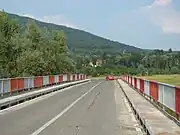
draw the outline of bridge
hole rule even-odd
[[[1,96],[0,103],[0,135],[48,135],[50,134],[55,135],[180,135],[179,121],[180,103],[179,88],[165,84],[150,81],[126,75],[119,77],[112,81],[107,81],[104,79],[91,79],[83,74],[64,74],[60,75],[56,75],[44,76],[0,79],[0,92]]]

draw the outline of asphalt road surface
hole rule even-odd
[[[123,94],[116,81],[112,81],[94,80],[94,81],[64,89],[65,90],[56,92],[43,96],[37,98],[19,105],[9,108],[0,112],[0,135],[138,135],[142,134],[141,129],[136,120]]]

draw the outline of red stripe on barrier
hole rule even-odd
[[[35,77],[34,80],[34,87],[42,87],[43,85],[43,76],[37,76],[39,77]]]
[[[67,74],[67,80],[69,83],[70,79],[70,74]]]
[[[77,74],[77,80],[79,80],[79,74]]]
[[[12,92],[19,91],[19,90],[23,90],[24,88],[24,78],[12,78],[10,81],[10,94],[12,94]]]
[[[179,113],[180,113],[180,87],[176,87],[176,112]]]
[[[137,78],[134,78],[134,87],[137,88]]]
[[[55,80],[53,75],[50,75],[49,78],[49,84],[54,84],[54,80]]]
[[[18,89],[20,90],[24,89],[24,78],[19,78],[18,81]]]
[[[158,84],[156,82],[152,82],[151,80],[150,85],[150,96],[154,98],[152,99],[156,99],[154,100],[158,101]]]
[[[132,77],[130,77],[130,83],[132,86]]]
[[[59,83],[62,83],[63,81],[63,75],[59,75]]]
[[[140,79],[140,92],[143,93],[144,93],[144,80],[142,79]]]
[[[10,80],[10,91],[11,93],[18,90],[18,79],[14,78]]]

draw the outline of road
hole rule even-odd
[[[0,112],[0,134],[3,135],[131,135],[142,134],[140,127],[135,119],[126,99],[118,85],[116,81],[93,80],[93,81],[83,84],[64,89],[64,90],[45,95],[24,103],[7,109]]]

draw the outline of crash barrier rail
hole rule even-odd
[[[2,98],[5,95],[12,95],[12,93],[18,92],[26,90],[31,90],[36,88],[40,88],[48,86],[60,84],[66,82],[70,82],[80,80],[87,79],[87,75],[83,74],[63,74],[59,75],[55,75],[43,76],[25,77],[12,78],[0,79],[0,94]]]
[[[54,92],[65,88],[68,87],[79,84],[84,83],[89,81],[89,79],[85,79],[83,80],[82,80],[71,82],[66,83],[53,86],[45,88],[43,88],[39,90],[33,91],[26,93],[14,96],[9,96],[11,97],[5,98],[0,100],[0,110],[3,110],[9,107],[19,104],[24,102],[35,98],[43,95],[48,94],[52,92]]]
[[[154,81],[152,81],[136,77],[127,75],[122,75],[121,78],[123,80],[129,84],[129,85],[135,89],[137,89],[141,94],[154,103],[160,108],[161,108],[163,112],[164,112],[173,119],[178,121],[178,125],[179,125],[180,115],[180,87],[175,86],[167,84]]]

